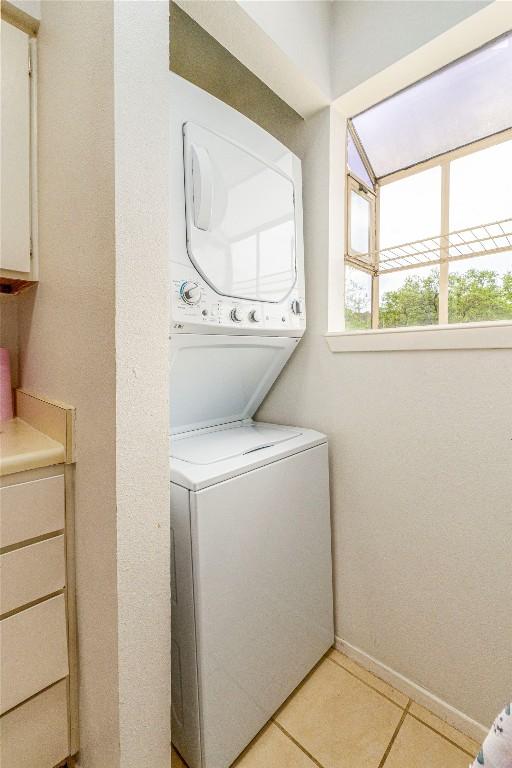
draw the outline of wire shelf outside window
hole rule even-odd
[[[385,273],[438,264],[486,255],[495,254],[512,250],[512,218],[502,220],[435,236],[431,238],[406,243],[356,256],[352,255],[346,257],[346,261],[354,266],[377,275]]]

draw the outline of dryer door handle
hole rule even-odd
[[[209,231],[212,215],[213,193],[213,169],[210,157],[206,149],[200,146],[192,146],[192,168],[194,223],[197,228],[205,231]]]

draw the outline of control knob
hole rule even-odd
[[[191,282],[184,282],[180,289],[180,293],[183,300],[190,305],[194,305],[199,303],[202,294],[201,289],[197,283]]]
[[[303,312],[303,306],[302,301],[298,299],[294,299],[291,303],[291,309],[293,314],[297,315],[301,315]]]
[[[254,309],[250,311],[248,316],[250,321],[256,323],[262,322],[261,321],[261,314],[259,310],[258,309]]]
[[[235,307],[231,310],[230,315],[231,319],[235,322],[241,322],[242,320],[242,315],[241,310]]]

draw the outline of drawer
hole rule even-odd
[[[64,475],[58,475],[47,478],[0,487],[0,549],[42,535],[64,529],[65,514]]]
[[[66,759],[69,755],[67,695],[67,680],[63,680],[13,710],[0,718],[0,765],[4,768],[51,768]]]
[[[65,603],[64,595],[58,595],[0,621],[0,654],[1,668],[0,687],[1,691],[0,714],[6,711],[55,682],[68,675],[68,660]]]
[[[65,586],[65,556],[64,535],[59,535],[49,539],[10,551],[0,555],[0,615],[60,590]]]

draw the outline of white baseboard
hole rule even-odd
[[[384,664],[360,649],[338,637],[335,637],[335,648],[343,653],[411,699],[424,707],[452,726],[476,741],[481,743],[488,733],[488,728],[472,719],[432,693]]]

